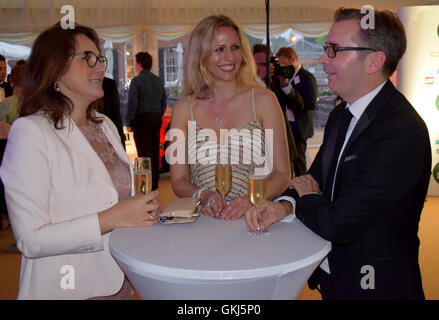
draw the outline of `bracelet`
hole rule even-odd
[[[194,193],[192,196],[192,198],[196,199],[200,199],[201,194],[203,191],[209,189],[205,187],[202,187],[200,188],[196,191]]]

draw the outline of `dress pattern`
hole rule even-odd
[[[190,99],[189,105],[192,123],[195,134],[190,134],[191,129],[191,124],[189,125],[188,144],[188,155],[191,183],[199,187],[205,187],[215,192],[215,163],[232,163],[232,187],[230,192],[226,195],[225,199],[229,203],[237,198],[247,194],[249,169],[250,164],[263,164],[267,159],[265,155],[265,138],[264,129],[257,119],[256,115],[254,99],[254,90],[252,87],[251,92],[252,101],[251,106],[253,110],[253,120],[234,130],[230,130],[222,146],[215,141],[206,137],[206,141],[198,141],[197,137],[204,136],[203,129],[199,125],[195,123],[193,111],[193,99]]]
[[[131,191],[131,177],[128,165],[118,157],[113,147],[105,135],[99,124],[87,120],[87,122],[79,127],[79,128],[89,142],[92,147],[101,159],[108,171],[112,179],[114,185],[119,195],[119,201],[129,196]]]

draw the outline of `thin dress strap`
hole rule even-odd
[[[251,88],[251,89],[252,105],[254,117],[254,121],[257,121],[255,106],[254,93],[254,88]]]
[[[193,96],[189,96],[188,99],[189,100],[188,103],[191,116],[191,121],[196,121],[194,120],[193,107]]]

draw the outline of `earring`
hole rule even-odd
[[[60,92],[61,88],[59,81],[58,80],[54,83],[54,87],[55,91]]]

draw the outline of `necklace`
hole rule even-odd
[[[223,120],[222,117],[223,119],[223,110],[221,109],[222,112],[221,112],[218,114],[217,115],[215,119],[215,120],[217,124],[221,124]]]

